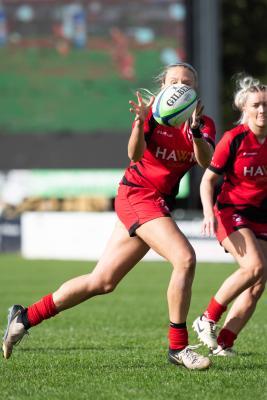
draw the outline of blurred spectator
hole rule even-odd
[[[110,33],[113,43],[113,48],[112,53],[114,64],[115,64],[121,78],[128,80],[132,80],[135,78],[134,59],[132,54],[129,49],[129,41],[126,35],[117,27],[112,27]]]
[[[55,22],[52,28],[54,40],[54,44],[56,49],[59,54],[64,55],[64,56],[68,54],[70,50],[70,41],[66,38],[64,37],[63,28],[62,24],[59,22]]]
[[[5,46],[5,45],[7,42],[8,38],[7,27],[6,18],[6,14],[3,6],[0,1],[0,47]]]
[[[86,15],[84,9],[82,5],[78,3],[73,3],[63,7],[63,16],[62,14],[63,22],[63,34],[64,38],[71,41],[76,48],[82,48],[86,47],[87,43]]]

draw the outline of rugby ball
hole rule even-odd
[[[169,86],[162,89],[155,99],[152,108],[153,117],[159,124],[174,127],[178,127],[188,119],[190,118],[193,112],[197,105],[197,95],[194,89],[186,85],[182,84],[182,85],[175,84]]]

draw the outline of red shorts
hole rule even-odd
[[[136,229],[144,223],[157,218],[170,215],[170,211],[164,199],[158,191],[150,188],[133,187],[121,184],[118,190],[118,194],[115,200],[115,209],[118,216],[129,232],[130,236],[135,236]]]
[[[232,207],[227,207],[220,210],[215,206],[214,210],[218,225],[217,224],[216,237],[220,243],[227,237],[232,233],[242,228],[248,228],[254,233],[256,237],[263,240],[267,240],[267,223],[262,223],[254,222],[249,220],[237,212],[239,211]]]

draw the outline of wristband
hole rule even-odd
[[[191,128],[191,130],[193,138],[199,139],[202,138],[202,134],[199,128],[200,127],[195,127],[197,128]]]

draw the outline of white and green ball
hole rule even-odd
[[[160,124],[163,125],[175,127],[178,127],[188,119],[190,118],[197,105],[197,95],[194,89],[186,85],[182,84],[182,85],[175,84],[164,88],[160,92],[156,97],[153,104],[152,109],[154,119]]]

